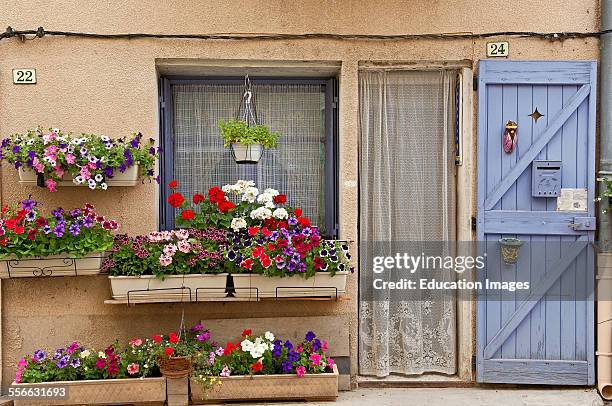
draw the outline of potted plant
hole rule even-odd
[[[204,328],[201,323],[191,328],[189,332],[183,331],[180,335],[176,333],[171,333],[167,335],[157,335],[153,337],[155,344],[152,353],[156,358],[161,374],[169,378],[182,378],[186,377],[190,374],[193,361],[197,354],[208,354],[214,349],[210,340],[210,332]]]
[[[154,147],[154,138],[144,142],[141,133],[133,134],[129,139],[125,138],[114,139],[93,134],[83,134],[79,137],[64,133],[58,129],[51,129],[47,133],[38,128],[22,134],[15,134],[2,140],[0,147],[0,160],[4,159],[18,170],[20,183],[44,186],[51,191],[55,191],[57,186],[87,186],[91,189],[105,190],[110,186],[135,186],[141,177],[153,179],[155,163],[159,155],[159,149]]]
[[[345,293],[347,276],[351,270],[349,248],[346,242],[322,240],[318,230],[303,213],[301,209],[287,206],[287,196],[273,189],[259,190],[252,181],[239,180],[236,184],[209,188],[207,196],[196,194],[193,199],[193,203],[189,202],[178,192],[171,194],[168,201],[173,207],[181,210],[175,221],[182,226],[202,228],[215,226],[227,230],[229,242],[224,247],[224,267],[232,274],[235,291],[234,295],[241,298],[319,296],[335,297]],[[174,180],[170,186],[175,189],[177,185]]]
[[[278,138],[280,133],[270,131],[268,127],[260,124],[250,124],[245,121],[232,119],[226,122],[222,120],[219,124],[220,131],[225,147],[231,147],[235,161],[240,164],[247,163],[257,163],[260,159],[264,149],[276,147]]]
[[[210,228],[205,230],[191,229],[181,229],[170,231],[153,232],[147,235],[134,237],[123,235],[116,236],[110,255],[103,263],[102,269],[109,272],[113,299],[131,302],[174,301],[193,301],[211,298],[221,298],[226,296],[227,275],[219,265],[223,258],[220,246],[226,242],[226,233],[222,230]]]
[[[287,399],[301,400],[314,399],[336,399],[338,392],[338,372],[334,362],[327,354],[327,343],[318,339],[313,332],[308,332],[302,342],[295,343],[278,339],[269,331],[260,336],[253,335],[249,328],[243,331],[241,340],[235,343],[228,342],[224,347],[219,347],[208,353],[204,352],[196,357],[191,380],[191,399],[194,404],[242,400],[259,401]]]
[[[43,276],[89,275],[99,273],[105,252],[113,246],[113,232],[119,228],[117,222],[98,214],[92,205],[87,204],[82,208],[66,210],[60,207],[45,215],[41,210],[41,203],[29,198],[16,205],[2,207],[0,215],[0,278]]]
[[[153,351],[156,345],[153,340],[133,339],[125,348],[115,343],[100,352],[86,348],[75,341],[66,347],[51,351],[39,349],[21,359],[18,364],[15,379],[9,390],[14,394],[14,405],[43,405],[54,404],[71,405],[94,404],[132,404],[163,405],[166,399],[166,381],[160,374]],[[27,393],[43,393],[48,395],[34,398]]]

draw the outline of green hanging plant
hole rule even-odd
[[[233,119],[226,121],[220,121],[219,126],[224,144],[225,147],[229,147],[233,143],[240,143],[245,145],[260,144],[267,149],[277,147],[277,141],[281,134],[278,132],[272,132],[267,126],[258,124],[254,125],[249,125],[244,121]]]
[[[604,177],[602,178],[598,178],[597,180],[601,182],[605,185],[605,189],[601,191],[599,197],[595,200],[599,201],[601,201],[604,199],[608,200],[609,204],[612,197],[612,178],[610,177]],[[609,214],[610,210],[609,208],[605,208],[601,211],[605,214]]]

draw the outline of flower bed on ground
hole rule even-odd
[[[23,134],[15,134],[2,140],[0,147],[0,162],[3,158],[17,169],[28,170],[44,175],[44,184],[51,192],[55,191],[58,182],[63,180],[66,174],[70,174],[75,184],[86,185],[91,189],[106,189],[110,180],[134,166],[139,166],[139,176],[153,178],[155,163],[159,156],[159,149],[154,146],[154,138],[144,141],[141,133],[134,134],[129,138],[113,139],[109,137],[92,134],[83,134],[79,137],[64,133],[58,129],[50,129],[47,133],[38,127],[36,130],[30,130]]]

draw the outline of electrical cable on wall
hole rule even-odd
[[[551,41],[581,38],[597,38],[606,34],[612,33],[612,29],[593,32],[542,32],[520,31],[506,31],[482,33],[435,33],[413,34],[392,34],[388,35],[376,34],[349,34],[315,33],[292,34],[276,33],[230,34],[162,34],[140,33],[125,33],[105,34],[69,31],[45,30],[42,26],[35,30],[16,30],[9,26],[6,31],[0,34],[0,40],[7,38],[18,37],[26,40],[26,35],[35,35],[31,39],[47,36],[59,36],[104,39],[136,39],[143,38],[176,39],[219,40],[285,40],[308,39],[357,40],[410,40],[429,39],[433,40],[456,39],[481,39],[497,37],[537,38]]]

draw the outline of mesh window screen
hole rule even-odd
[[[206,192],[211,186],[232,183],[239,179],[254,180],[261,190],[270,187],[287,194],[290,205],[302,208],[305,214],[323,230],[324,226],[325,189],[324,174],[326,133],[325,128],[325,97],[324,86],[317,84],[258,84],[253,82],[254,100],[259,120],[273,131],[281,132],[277,149],[266,150],[259,164],[237,165],[230,150],[223,147],[218,127],[219,121],[234,118],[242,98],[243,86],[236,84],[172,84],[174,148],[174,178],[179,181],[179,192],[191,196],[196,192]]]

